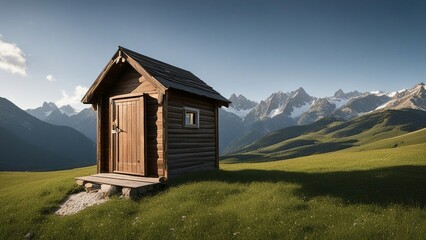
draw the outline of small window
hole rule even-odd
[[[190,128],[199,128],[199,109],[192,108],[188,107],[184,107],[184,126]]]

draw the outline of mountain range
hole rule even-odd
[[[58,108],[55,103],[49,102],[44,102],[42,106],[34,109],[27,109],[26,112],[39,119],[48,123],[59,126],[67,126],[73,128],[83,134],[87,137],[94,142],[96,142],[97,135],[96,132],[96,112],[91,108],[86,108],[79,112],[69,105],[65,105]]]
[[[70,127],[53,125],[40,120],[32,116],[19,108],[11,102],[4,98],[0,98],[0,170],[16,171],[17,170],[22,171],[26,170],[37,171],[64,169],[86,166],[95,164],[96,160],[96,147],[95,143],[79,132]]]
[[[229,100],[234,101],[228,109],[220,109],[219,121],[220,131],[220,150],[221,154],[228,154],[234,152],[271,132],[290,126],[310,124],[326,117],[332,116],[344,120],[350,120],[368,113],[390,109],[401,109],[408,108],[426,111],[426,93],[424,84],[420,83],[411,88],[389,93],[381,92],[367,92],[363,93],[356,91],[344,93],[340,88],[332,97],[318,98],[311,96],[302,88],[290,92],[284,93],[280,91],[272,94],[266,99],[258,103],[253,102],[240,94],[237,98],[234,93]]]
[[[293,126],[281,129],[270,133],[264,136],[226,156],[227,159],[234,159],[234,161],[264,161],[279,160],[321,153],[330,152],[355,147],[360,150],[366,145],[386,139],[387,148],[394,148],[404,144],[404,142],[390,141],[396,137],[411,132],[426,128],[426,111],[414,109],[405,108],[400,110],[388,109],[381,111],[377,111],[359,116],[350,120],[345,120],[330,116],[324,118],[311,124]]]

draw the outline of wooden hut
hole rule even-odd
[[[189,71],[171,65],[151,58],[120,46],[116,52],[90,88],[82,100],[84,104],[92,104],[97,113],[97,173],[116,173],[139,176],[169,179],[184,173],[205,169],[211,169],[218,168],[219,163],[218,154],[218,108],[229,105],[229,101]]]

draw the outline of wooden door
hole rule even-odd
[[[114,172],[141,175],[145,175],[146,164],[145,157],[145,148],[144,109],[145,109],[143,96],[118,99],[111,99],[111,128],[112,150],[111,154],[113,163],[113,168]]]

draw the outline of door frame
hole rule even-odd
[[[117,173],[129,175],[147,176],[147,158],[146,145],[147,147],[146,138],[146,106],[145,95],[147,94],[141,93],[131,93],[129,94],[125,94],[117,95],[109,97],[109,118],[108,122],[109,130],[108,129],[110,147],[109,152],[109,172],[113,173]],[[145,173],[134,173],[115,171],[115,163],[114,148],[115,150],[114,140],[112,132],[113,126],[113,120],[114,108],[113,103],[115,100],[124,99],[136,98],[141,96],[143,99],[142,113],[143,115],[143,127],[142,125],[143,133],[143,138],[142,153],[144,157],[143,168]]]

